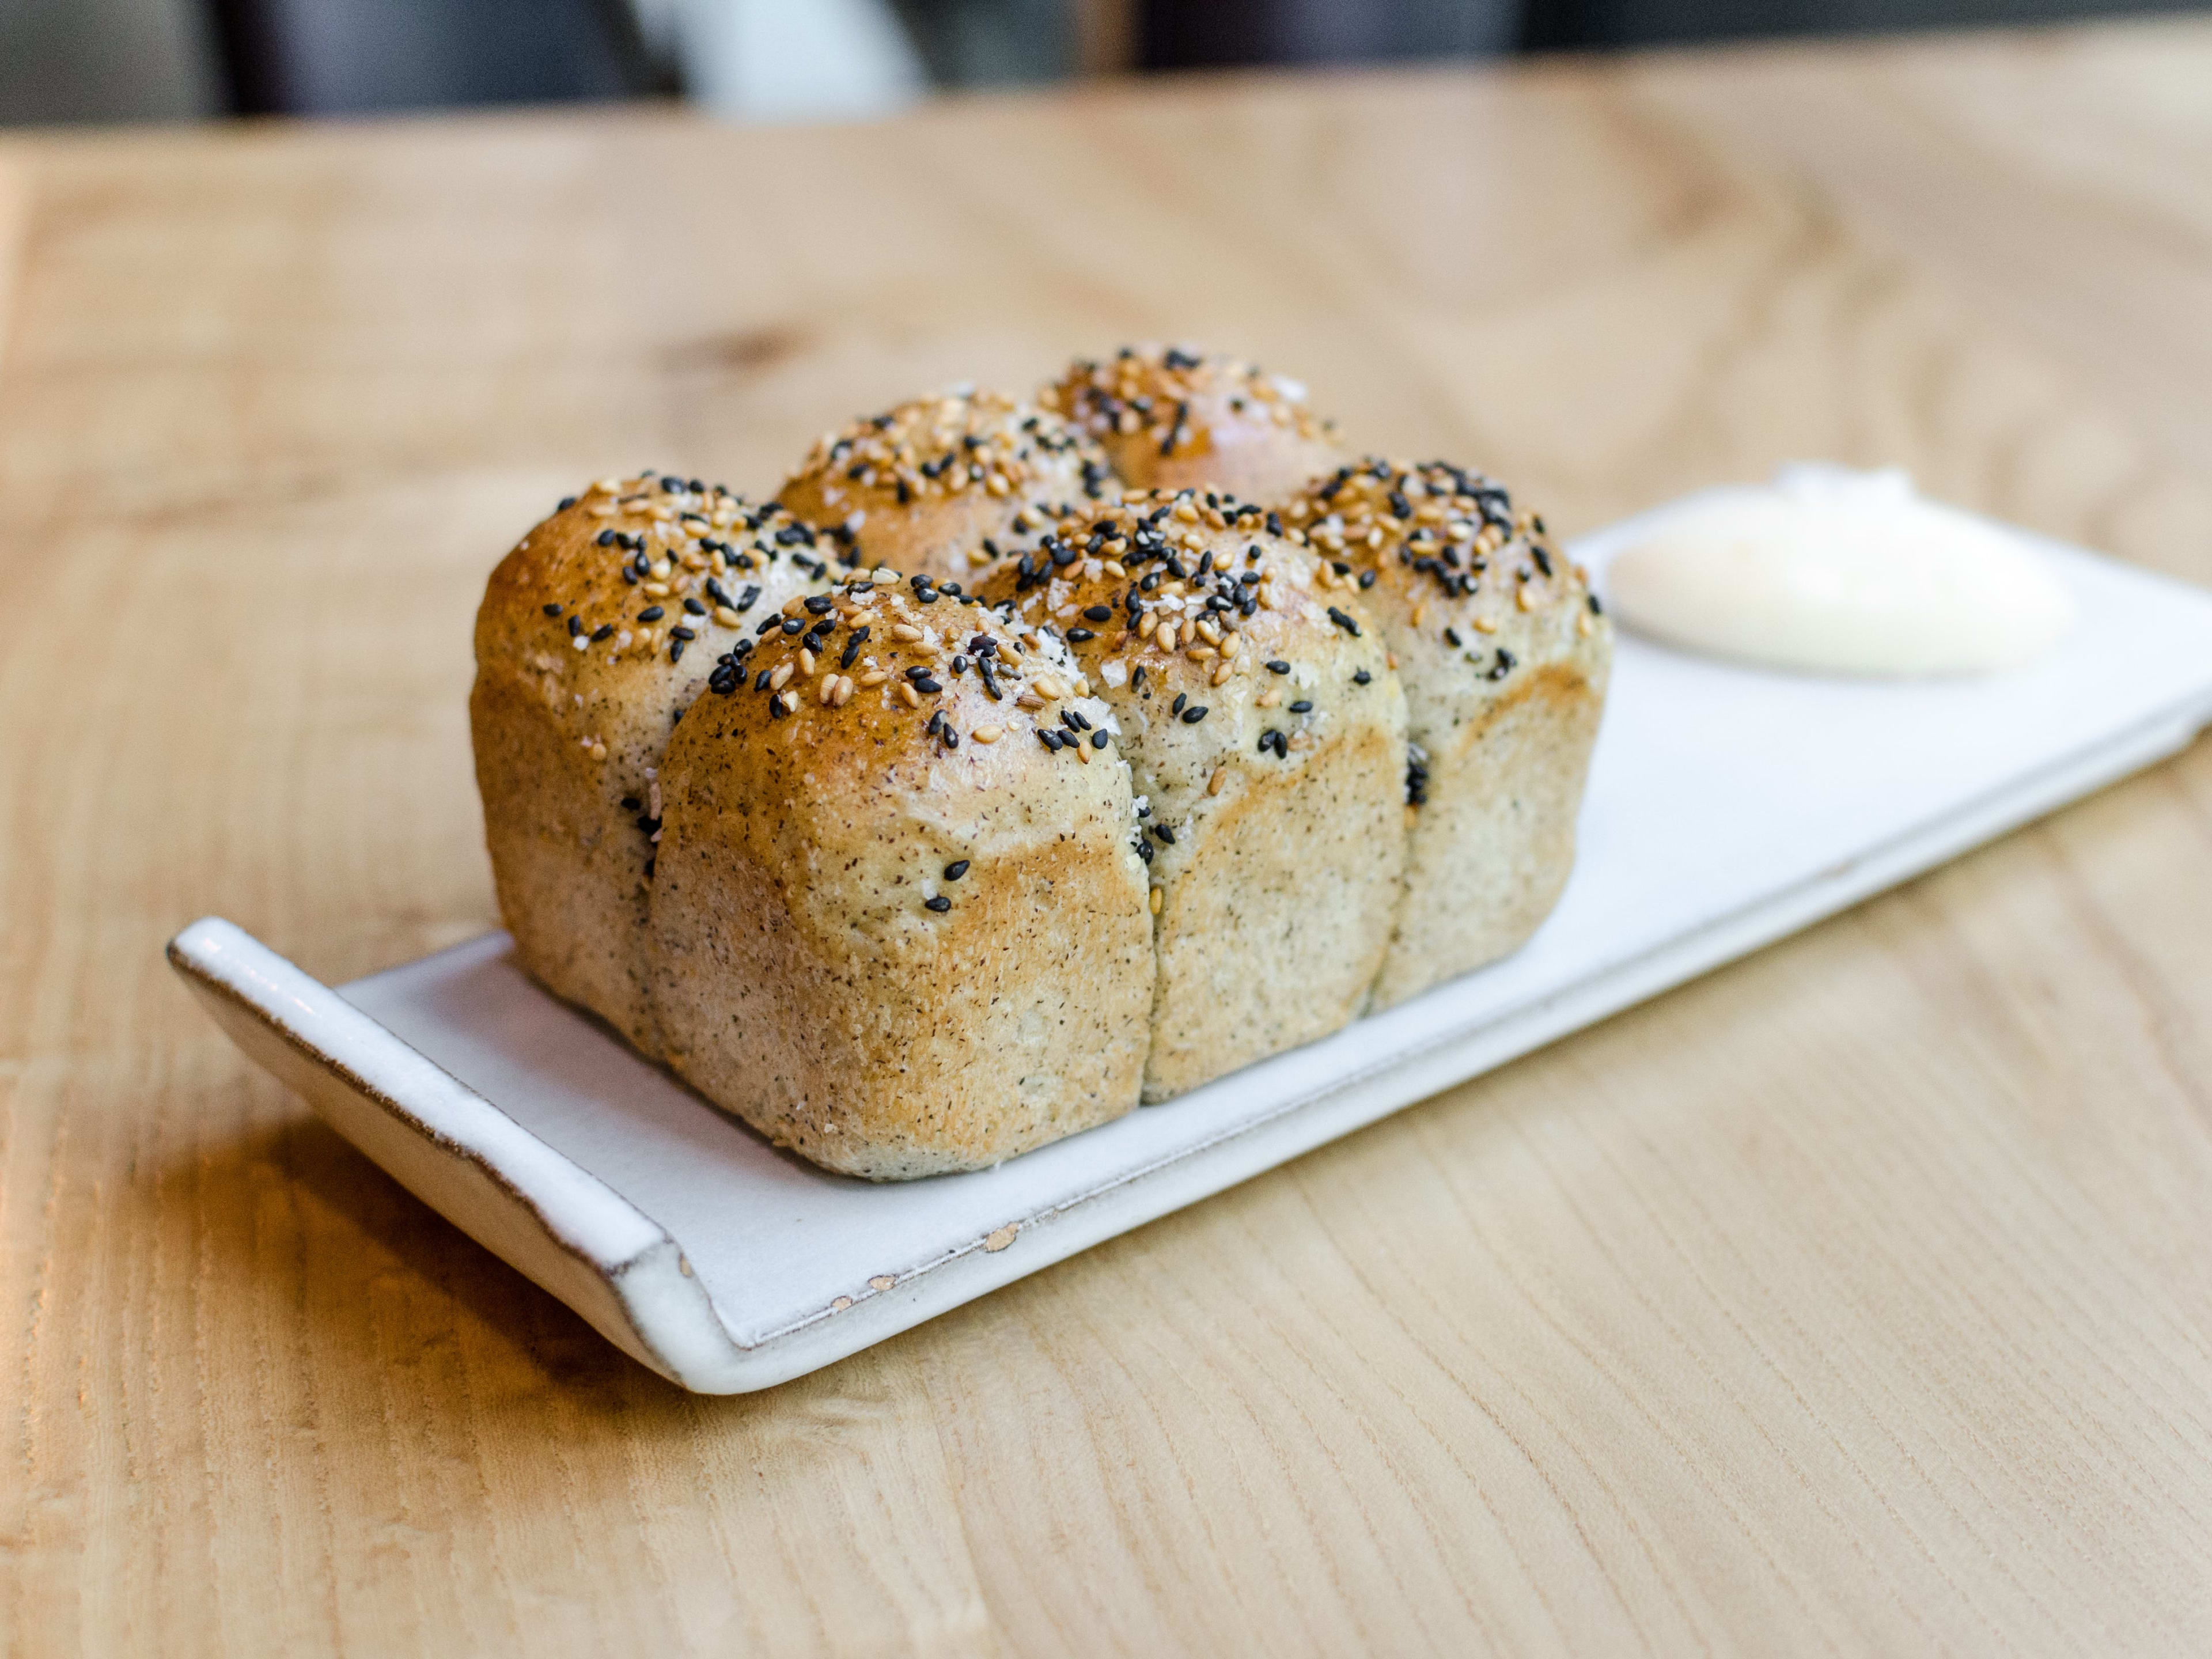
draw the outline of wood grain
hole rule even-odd
[[[1489,465],[1574,528],[1793,456],[1907,465],[1942,495],[2201,580],[2212,577],[2204,295],[2212,292],[2211,27],[2174,23],[2023,37],[1298,80],[1186,81],[946,105],[883,127],[736,131],[659,113],[43,138],[0,155],[28,206],[0,368],[0,1651],[12,1653],[2206,1652],[2212,1640],[2212,768],[2203,749],[1808,934],[816,1376],[756,1398],[697,1400],[659,1382],[409,1198],[239,1058],[168,977],[159,945],[191,915],[223,912],[331,980],[471,935],[493,920],[462,717],[472,604],[495,554],[575,479],[648,461],[763,487],[826,425],[942,380],[1028,385],[1068,353],[1149,335],[1212,339],[1298,374],[1368,442]]]

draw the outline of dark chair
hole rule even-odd
[[[673,81],[647,50],[627,0],[208,0],[235,112],[314,115],[475,106],[604,100],[668,92]]]

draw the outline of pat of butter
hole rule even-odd
[[[1613,559],[1606,580],[1611,604],[1626,625],[1679,647],[1771,666],[1849,675],[1912,677],[1987,673],[2024,665],[2055,643],[2071,623],[2074,606],[2066,589],[2029,550],[1981,520],[1919,498],[1901,471],[1861,473],[1828,465],[1785,466],[1771,485],[1723,491],[1669,519],[1650,537]]]

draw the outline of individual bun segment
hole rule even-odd
[[[1610,670],[1612,634],[1583,571],[1555,550],[1540,516],[1516,507],[1503,484],[1438,461],[1414,466],[1372,459],[1330,475],[1283,511],[1318,555],[1354,576],[1390,644],[1405,687],[1413,763],[1408,775],[1412,818],[1403,906],[1376,990],[1376,1006],[1385,1007],[1517,949],[1553,908],[1572,866],[1577,813]]]
[[[532,529],[494,570],[477,617],[471,717],[475,761],[499,905],[525,969],[555,994],[598,1013],[647,1054],[659,1053],[648,992],[647,919],[662,797],[659,769],[675,720],[724,661],[738,661],[754,647],[750,626],[794,595],[822,591],[826,568],[815,556],[813,535],[778,508],[752,505],[718,487],[652,475],[598,483]]]
[[[1119,492],[1111,471],[1098,447],[1053,414],[990,392],[957,392],[910,401],[822,438],[778,495],[783,506],[855,551],[860,562],[957,581],[997,558],[1024,551],[1054,518]]]
[[[1215,489],[1251,501],[1272,506],[1351,458],[1338,441],[1332,426],[1306,408],[1304,387],[1235,359],[1167,346],[1128,347],[1103,362],[1079,359],[1039,400],[1101,446],[1125,487],[1138,489]]]
[[[1057,532],[1041,550],[994,569],[978,591],[1035,635],[1063,637],[1115,719],[1139,799],[1136,843],[1151,870],[1158,976],[1143,1094],[1164,1101],[1249,1063],[1327,1035],[1357,1016],[1384,952],[1396,908],[1404,837],[1405,702],[1380,638],[1364,616],[1356,591],[1270,527],[1270,514],[1220,495],[1188,492],[1129,497]]]
[[[662,774],[665,814],[652,908],[659,1016],[670,1064],[711,1100],[819,1165],[875,1180],[978,1169],[1121,1115],[1138,1102],[1154,980],[1145,872],[1130,843],[1133,810],[1129,770],[1111,746],[1109,708],[1080,694],[1075,665],[1047,641],[1023,644],[998,616],[916,579],[904,586],[858,579],[789,607],[797,630],[770,635],[738,684],[723,678],[683,717]]]

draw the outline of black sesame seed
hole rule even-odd
[[[1048,728],[1040,727],[1036,729],[1038,737],[1047,749],[1050,751],[1057,752],[1060,746],[1060,739],[1058,733]]]
[[[951,907],[951,902],[948,896],[940,895],[925,901],[925,908],[933,912],[940,914],[949,911]]]
[[[1288,704],[1289,712],[1300,714],[1310,713],[1315,705],[1310,699],[1301,699]]]
[[[1091,743],[1094,750],[1103,750],[1108,747],[1109,740],[1108,733],[1103,730],[1093,732],[1091,736]]]
[[[1330,606],[1327,611],[1332,623],[1354,637],[1359,636],[1360,629],[1355,620],[1337,607]]]
[[[1459,648],[1462,643],[1462,639],[1455,629],[1448,627],[1443,630],[1443,637],[1451,647]]]
[[[1363,686],[1369,684],[1372,678],[1371,673],[1364,668],[1355,672],[1352,677],[1354,683]]]
[[[957,881],[962,878],[970,867],[970,860],[963,859],[945,866],[942,872],[944,878],[948,881]]]
[[[1188,697],[1186,693],[1178,693],[1171,704],[1170,714],[1180,714],[1187,704]]]
[[[1095,623],[1105,623],[1110,620],[1114,613],[1111,605],[1097,605],[1086,608],[1083,614],[1087,620]]]
[[[664,607],[654,604],[638,613],[637,621],[649,623],[659,620],[665,614]]]
[[[1183,723],[1194,725],[1202,721],[1209,711],[1207,706],[1194,706],[1182,711],[1181,717]]]
[[[686,640],[678,637],[672,642],[670,648],[670,660],[673,663],[680,660],[686,646]],[[673,631],[679,634],[686,633],[687,630],[678,629]]]
[[[1152,833],[1164,844],[1173,845],[1176,842],[1176,836],[1172,828],[1164,823],[1149,825]]]
[[[796,617],[787,617],[781,618],[780,624],[782,632],[788,636],[795,636],[802,631],[804,624]]]
[[[594,538],[596,545],[605,547],[615,544],[617,538],[617,532],[611,529],[604,530]]]
[[[1602,615],[1603,611],[1598,596],[1594,592],[1588,596],[1587,601],[1589,611],[1595,615]]]
[[[1278,675],[1287,675],[1291,671],[1291,665],[1285,659],[1271,659],[1265,665],[1268,671]]]
[[[707,606],[695,598],[686,597],[683,601],[683,606],[686,612],[694,616],[703,616],[707,614]]]
[[[817,616],[825,615],[834,608],[835,600],[828,595],[813,595],[803,600],[804,609]]]
[[[615,632],[612,623],[603,623],[589,635],[592,641],[597,642],[610,637]]]

